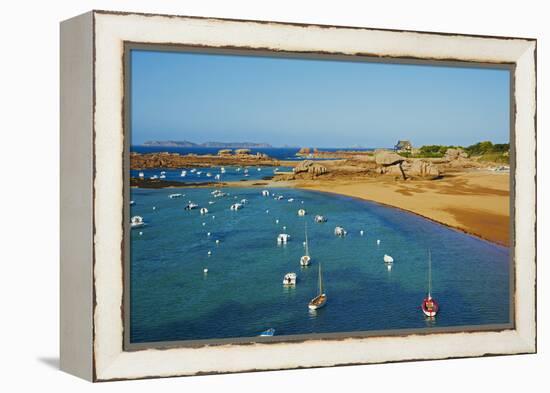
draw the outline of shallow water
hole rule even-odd
[[[261,189],[225,188],[230,195],[224,198],[212,198],[211,189],[192,188],[183,190],[184,198],[168,199],[173,190],[132,189],[132,215],[142,215],[147,225],[131,232],[131,343],[146,342],[255,336],[272,326],[278,335],[492,324],[509,322],[509,250],[459,232],[409,213],[377,204],[341,196],[291,189],[270,189],[272,193],[285,195],[285,199],[279,201],[261,195]],[[432,252],[433,295],[440,302],[440,311],[435,321],[428,323],[419,308],[427,289],[427,248]],[[317,293],[318,263],[322,264],[324,284],[328,298],[327,306],[312,314],[306,305]],[[304,253],[304,223],[307,222],[312,266],[300,268],[299,259]],[[282,279],[286,272],[297,272],[298,280],[295,288],[283,288]],[[184,207],[190,200],[208,208],[209,214],[201,216],[198,210],[186,211]],[[276,245],[276,236],[284,231],[293,237],[285,247]],[[229,206],[244,197],[249,201],[240,211],[230,211]],[[333,233],[335,225],[342,225],[349,233],[345,238],[337,238]],[[384,253],[391,255],[395,261],[390,272],[383,262]],[[322,224],[313,223],[314,214],[324,214],[329,221]],[[304,218],[297,215],[298,208],[305,208],[308,213]]]

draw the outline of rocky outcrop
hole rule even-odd
[[[401,156],[394,152],[386,150],[379,150],[375,152],[374,156],[376,164],[383,166],[388,166],[397,164],[405,161],[405,158]]]
[[[236,151],[235,149],[235,154],[238,155],[248,155],[252,152],[251,151],[250,149],[237,149]]]
[[[406,168],[406,174],[411,177],[420,177],[426,179],[434,179],[439,178],[441,174],[439,170],[436,165],[432,164],[431,162],[427,162],[422,160],[415,160],[411,163],[410,167]]]
[[[319,176],[324,174],[328,172],[327,168],[319,163],[315,163],[309,160],[306,160],[297,165],[293,170],[294,174],[298,174],[305,173],[309,174],[313,177]]]
[[[303,147],[298,151],[297,155],[309,155],[311,151],[312,150],[308,147]]]
[[[261,153],[257,154],[231,154],[231,150],[219,150],[218,155],[200,155],[194,154],[182,155],[175,153],[152,153],[140,154],[134,152],[130,153],[130,169],[136,169],[169,168],[184,168],[192,166],[203,167],[230,165],[240,165],[280,166],[279,161]]]
[[[462,158],[468,158],[468,155],[463,149],[459,148],[449,148],[445,153],[444,158],[450,161]]]

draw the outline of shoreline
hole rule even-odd
[[[396,181],[386,178],[368,178],[361,180],[344,179],[340,180],[329,179],[301,180],[249,180],[234,182],[223,182],[222,187],[252,188],[293,188],[344,196],[375,203],[401,210],[502,247],[509,247],[510,243],[509,174],[480,172],[457,172],[440,180],[418,181]],[[215,187],[215,184],[182,184],[175,187]]]

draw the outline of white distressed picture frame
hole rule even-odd
[[[96,381],[313,367],[527,353],[536,353],[536,39],[488,37],[250,21],[92,11],[62,23],[61,30],[61,369],[89,380]],[[313,339],[300,342],[283,342],[238,344],[124,351],[123,278],[123,261],[124,117],[123,113],[124,79],[124,42],[250,49],[304,53],[323,53],[343,55],[514,64],[515,132],[510,142],[514,146],[516,160],[512,194],[515,211],[514,233],[511,248],[514,259],[514,328],[500,331],[437,333],[384,337]]]

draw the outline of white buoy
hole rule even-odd
[[[215,219],[215,216],[212,216],[212,219]]]
[[[156,206],[152,206],[154,207],[151,209],[156,210]]]
[[[140,231],[139,234],[140,236],[143,235],[143,232]]]
[[[279,222],[279,220],[277,219],[275,221],[277,225]]]
[[[379,238],[377,241],[377,245],[380,245],[380,241]]]
[[[266,210],[266,214],[269,214],[269,210]]]
[[[304,240],[303,244],[304,248],[306,246],[306,242]]]
[[[211,232],[209,232],[208,231],[207,236],[211,236]]]
[[[360,235],[363,236],[364,235],[364,231],[362,230],[360,230]]]
[[[218,238],[215,242],[217,243],[215,244],[219,244],[220,242],[220,241]]]
[[[203,221],[202,226],[205,226],[207,224],[204,222]]]
[[[208,252],[209,257],[212,253],[211,251],[208,251]]]
[[[283,230],[286,230],[286,226],[283,226]]]
[[[205,274],[208,273],[208,269],[206,268],[204,268],[203,271]]]

